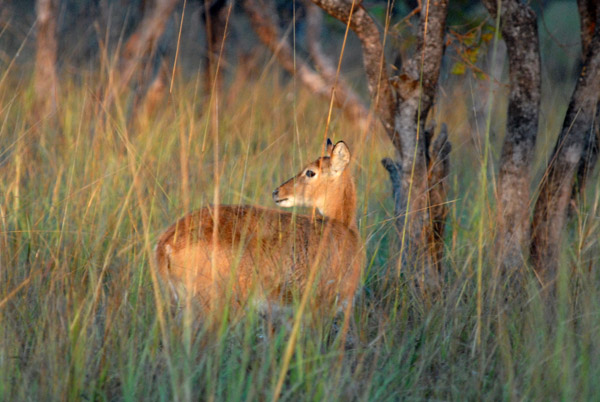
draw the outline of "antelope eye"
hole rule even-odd
[[[311,170],[307,170],[305,174],[306,174],[307,177],[311,178],[315,176],[316,174],[315,172]]]

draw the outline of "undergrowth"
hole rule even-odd
[[[34,108],[31,81],[4,79],[0,92],[0,400],[268,400],[273,397],[290,334],[286,326],[271,328],[251,306],[242,318],[215,317],[213,325],[187,304],[176,306],[152,270],[152,248],[159,234],[178,217],[215,199],[215,172],[219,177],[218,197],[222,203],[256,204],[272,208],[271,191],[321,152],[327,105],[271,73],[235,84],[218,101],[216,122],[208,97],[199,96],[195,82],[178,76],[172,93],[154,112],[132,115],[128,98],[120,98],[106,111],[96,91],[102,78],[92,74],[76,79],[63,78],[58,113],[39,117]],[[494,180],[491,176],[487,199],[479,199],[480,140],[464,129],[468,107],[460,87],[436,109],[436,120],[448,122],[453,143],[450,206],[446,235],[443,294],[427,299],[411,287],[410,272],[397,272],[397,235],[391,219],[393,208],[387,177],[379,161],[391,153],[390,142],[376,125],[372,132],[360,133],[336,111],[330,131],[334,140],[346,140],[351,150],[359,197],[359,229],[367,248],[367,259],[351,325],[352,343],[340,344],[330,320],[308,314],[301,327],[281,392],[281,400],[462,400],[535,399],[590,400],[600,395],[600,316],[597,178],[574,211],[565,235],[556,296],[547,300],[527,262],[523,262],[523,282],[500,281],[494,274]],[[476,268],[479,245],[483,245],[482,314],[477,316]]]

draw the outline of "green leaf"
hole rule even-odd
[[[457,75],[461,75],[465,74],[466,70],[466,66],[464,63],[460,62],[456,62],[453,66],[451,72],[451,74]]]

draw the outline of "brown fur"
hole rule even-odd
[[[319,268],[314,288],[314,305],[342,308],[352,302],[360,277],[360,271],[364,262],[364,248],[355,223],[356,196],[353,182],[348,168],[349,152],[344,144],[339,142],[341,150],[332,156],[333,146],[328,147],[328,155],[308,165],[299,175],[280,186],[273,194],[274,201],[285,206],[304,205],[317,207],[324,216],[313,217],[254,206],[231,205],[207,206],[182,218],[163,233],[157,244],[156,255],[160,276],[174,288],[192,294],[208,312],[230,299],[235,307],[243,307],[250,297],[270,303],[285,304],[304,290],[312,266]],[[311,178],[306,175],[307,170],[312,170],[317,174]]]

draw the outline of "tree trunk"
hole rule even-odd
[[[334,99],[335,105],[343,110],[349,119],[358,122],[363,128],[367,121],[368,112],[356,94],[343,81],[334,82],[335,76],[320,74],[304,61],[298,59],[294,60],[293,51],[285,38],[280,34],[277,16],[274,11],[274,4],[269,0],[265,1],[255,0],[243,0],[243,6],[249,17],[252,27],[263,44],[268,47],[275,56],[282,67],[289,73],[297,76],[304,85],[312,92],[326,99],[330,99],[334,83],[336,87]]]
[[[401,241],[401,265],[409,269],[423,292],[439,286],[441,264],[442,236],[446,211],[445,203],[446,179],[448,174],[450,146],[445,129],[432,144],[433,130],[424,130],[425,122],[435,96],[444,47],[445,25],[448,0],[424,1],[420,11],[419,35],[415,54],[403,66],[401,74],[394,80],[398,97],[394,93],[387,75],[386,63],[377,26],[358,1],[342,0],[312,0],[331,15],[345,23],[350,19],[350,28],[356,33],[362,44],[363,58],[369,88],[377,112],[397,152],[397,161],[387,158],[382,161],[389,173],[395,201],[396,224]]]
[[[145,12],[142,20],[135,31],[129,38],[125,45],[121,60],[120,73],[120,89],[126,87],[129,83],[138,69],[144,57],[151,53],[155,50],[158,40],[163,35],[168,20],[179,0],[156,0],[149,12]]]
[[[409,258],[405,260],[408,267],[421,264],[422,269],[418,280],[425,289],[427,280],[437,286],[441,270],[441,262],[435,251],[442,247],[441,236],[435,235],[433,222],[443,225],[446,213],[445,198],[445,186],[441,183],[433,183],[428,180],[428,172],[436,165],[446,166],[443,177],[447,176],[449,145],[442,147],[447,151],[439,155],[432,154],[429,150],[433,132],[423,131],[425,121],[434,99],[444,50],[445,28],[448,0],[433,1],[429,0],[421,3],[419,33],[416,52],[404,65],[399,79],[412,84],[413,90],[399,92],[400,100],[396,114],[396,132],[401,135],[402,148],[397,148],[402,169],[401,203],[396,211],[398,217],[396,221],[399,233],[406,231],[408,242],[405,246]],[[436,208],[432,210],[432,200],[436,200]],[[433,155],[444,158],[440,160],[430,157]],[[405,215],[407,219],[408,227],[405,227]],[[433,216],[432,212],[439,213]]]
[[[506,43],[509,65],[510,92],[508,106],[507,128],[501,155],[498,182],[498,220],[497,249],[500,268],[503,274],[511,274],[526,261],[523,255],[529,241],[529,225],[530,173],[538,127],[539,111],[541,95],[540,57],[536,15],[529,6],[517,0],[503,0],[500,17],[502,35]],[[493,17],[497,16],[497,0],[483,0],[484,4]]]
[[[582,69],[568,107],[562,129],[559,135],[545,175],[540,186],[540,193],[536,203],[532,225],[532,236],[531,251],[532,261],[541,281],[545,283],[553,281],[557,272],[560,254],[561,233],[565,225],[568,205],[572,191],[575,175],[581,160],[584,156],[588,138],[593,135],[594,125],[600,91],[600,13],[596,12],[593,35],[584,58]],[[596,11],[600,5],[594,4]]]
[[[600,146],[600,101],[597,106],[594,124],[587,134],[585,139],[584,154],[578,165],[576,179],[573,188],[571,199],[571,205],[575,205],[578,196],[583,197],[586,183],[588,178],[593,171],[598,159],[598,155]]]
[[[582,194],[588,177],[593,170],[598,158],[598,154],[600,145],[600,102],[597,108],[594,130],[590,131],[586,137],[586,144],[584,148],[585,155],[581,158],[577,171],[577,179],[573,188],[571,205],[574,205],[578,194]],[[586,55],[592,41],[596,23],[600,10],[595,0],[577,0],[580,15],[582,54]]]
[[[57,27],[57,0],[36,0],[37,26],[37,40],[36,59],[34,80],[35,84],[36,110],[40,117],[47,114],[56,112],[57,104],[58,81],[56,68],[57,54],[57,41],[56,37]]]
[[[217,90],[221,88],[222,84],[222,74],[217,69],[217,63],[219,58],[221,46],[225,33],[225,28],[227,16],[227,12],[228,0],[204,0],[204,7],[201,13],[200,19],[205,25],[206,38],[207,42],[206,54],[204,58],[204,65],[205,69],[204,73],[205,81],[204,85],[206,93],[210,93],[213,89],[213,82]]]

